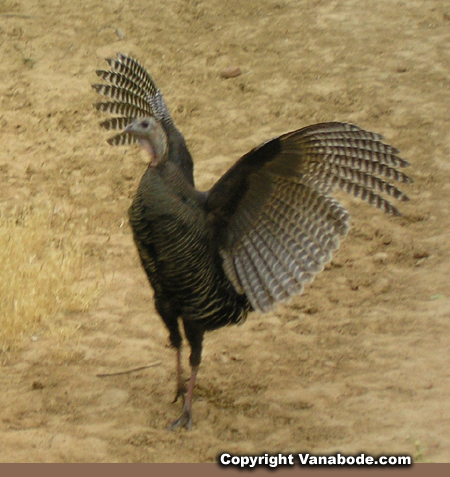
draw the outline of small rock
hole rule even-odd
[[[319,308],[315,306],[311,305],[313,306],[308,306],[304,309],[302,311],[306,314],[313,315],[319,312]]]
[[[389,292],[392,289],[391,280],[386,277],[382,277],[376,281],[373,286],[373,291],[376,295]]]
[[[32,390],[40,390],[44,388],[44,385],[39,381],[33,381],[32,386]]]
[[[221,78],[227,79],[231,78],[236,77],[242,74],[242,72],[239,66],[232,66],[225,68],[220,74]]]
[[[125,35],[124,31],[119,28],[116,28],[115,31],[115,33],[119,39],[123,39],[125,36]]]
[[[373,256],[373,261],[376,263],[382,264],[385,263],[388,257],[388,254],[384,252],[379,252]]]

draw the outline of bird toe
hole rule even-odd
[[[182,428],[182,427],[186,428],[189,432],[192,428],[192,416],[190,411],[184,410],[183,411],[181,415],[181,416],[170,425],[169,430],[173,430],[179,427]]]

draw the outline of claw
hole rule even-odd
[[[173,430],[178,427],[184,427],[188,430],[191,430],[192,426],[192,417],[191,412],[193,396],[194,387],[196,378],[198,371],[198,367],[193,367],[187,388],[187,391],[184,383],[179,382],[175,402],[178,398],[180,394],[183,398],[183,408],[181,416],[177,420],[173,422],[169,428],[169,430]]]
[[[183,411],[180,417],[176,420],[170,425],[169,430],[173,430],[178,427],[185,427],[189,432],[192,428],[192,415],[190,411],[184,408],[183,407]]]

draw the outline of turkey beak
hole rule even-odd
[[[123,131],[125,133],[132,133],[130,134],[134,135],[136,134],[135,127],[134,123],[132,122],[125,127]]]

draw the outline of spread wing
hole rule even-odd
[[[301,293],[304,284],[309,283],[331,258],[333,251],[339,248],[340,240],[347,234],[349,227],[349,214],[339,202],[331,196],[333,189],[338,188],[392,215],[401,214],[382,194],[404,201],[409,199],[391,181],[407,183],[412,180],[397,168],[410,165],[399,157],[396,149],[382,142],[383,137],[346,123],[331,122],[314,125],[288,133],[264,143],[243,156],[207,193],[206,209],[219,245],[225,271],[237,290],[246,294],[255,310],[267,311],[275,302],[284,301],[292,295]]]

